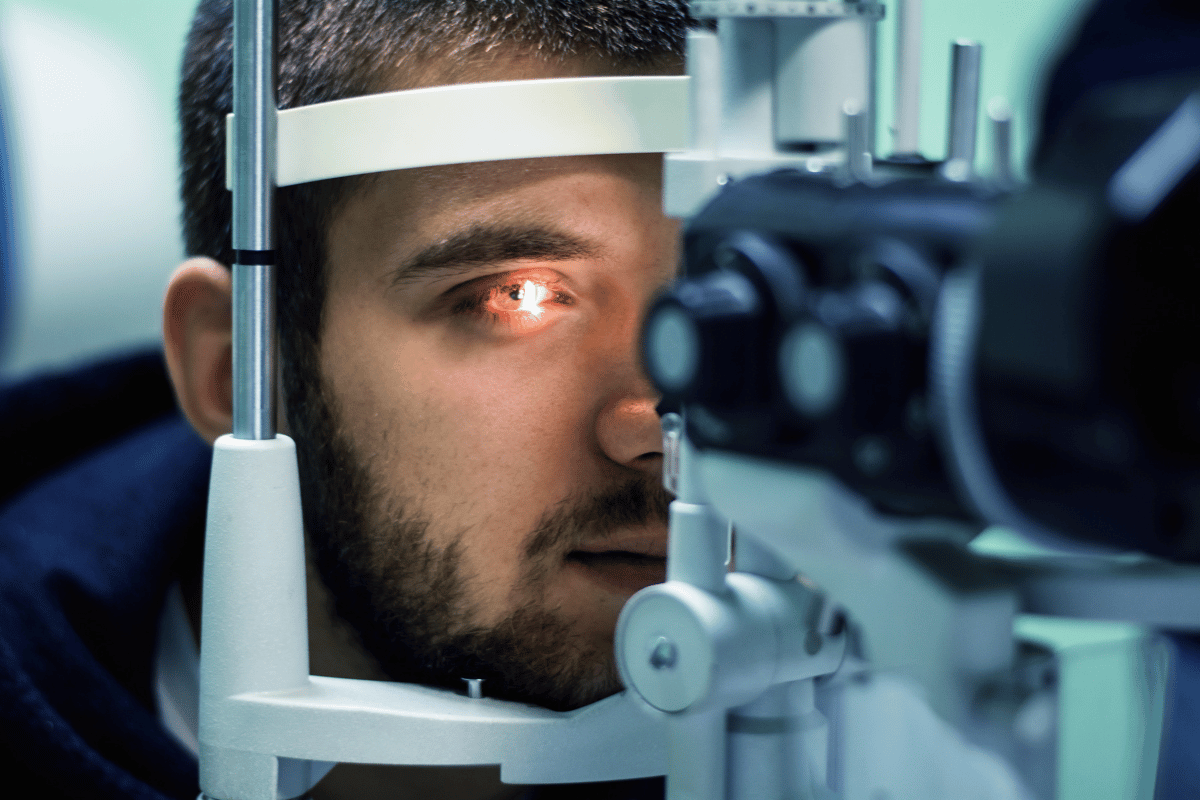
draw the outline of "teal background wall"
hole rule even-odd
[[[994,97],[1006,98],[1014,110],[1018,163],[1023,162],[1036,121],[1033,116],[1039,98],[1043,71],[1052,63],[1062,41],[1088,6],[1087,0],[1057,0],[969,2],[946,0],[924,0],[925,23],[923,29],[922,63],[921,148],[927,156],[939,160],[945,153],[951,41],[961,38],[978,41],[983,45],[981,107]],[[891,5],[881,29],[880,44],[879,151],[890,152],[892,139],[887,130],[893,119],[892,109],[895,9]],[[990,135],[981,122],[979,145],[981,171],[989,168]]]
[[[164,103],[173,105],[178,82],[178,70],[187,27],[196,5],[195,0],[3,0],[3,6],[20,5],[43,9],[85,26],[124,49],[144,69],[146,78]]]
[[[20,374],[125,347],[157,341],[160,290],[179,257],[173,165],[169,155],[175,148],[175,97],[180,55],[194,0],[0,0],[0,19],[38,20],[37,31],[64,30],[102,44],[137,85],[136,106],[145,118],[115,121],[142,131],[165,156],[150,163],[136,152],[105,150],[84,153],[68,175],[72,186],[41,195],[36,191],[47,169],[67,158],[97,120],[82,120],[78,131],[52,126],[33,133],[39,140],[17,148],[26,155],[23,222],[28,258],[18,296],[24,326],[0,359],[0,376]],[[1153,695],[1157,679],[1137,657],[1144,645],[1143,632],[1133,627],[1029,619],[1021,621],[1022,632],[1063,648],[1064,672],[1074,683],[1063,695],[1062,800],[1124,800],[1147,797],[1152,781],[1144,770],[1144,751],[1154,738],[1146,723],[1154,720]],[[950,41],[968,37],[984,43],[982,99],[1005,96],[1014,109],[1019,163],[1027,153],[1044,69],[1085,6],[1084,0],[925,0],[921,144],[927,157],[941,158],[945,145]],[[168,172],[120,212],[103,199],[113,180],[88,170],[116,157],[127,175]],[[890,152],[890,138],[894,8],[880,30],[879,151]],[[86,217],[93,228],[118,228],[121,237],[98,257],[72,214]],[[66,95],[40,99],[68,116],[79,99]],[[995,552],[1019,551],[1020,545],[997,533],[985,544]],[[52,243],[81,238],[79,249],[40,249],[43,238]],[[986,127],[981,125],[980,169],[988,169]],[[74,194],[98,196],[92,205],[71,206]],[[90,219],[109,212],[112,219]]]
[[[182,255],[178,219],[175,102],[179,60],[194,0],[0,0],[0,56],[15,182],[18,260],[11,313],[0,336],[0,381],[159,342],[162,290]]]
[[[946,128],[945,110],[948,93],[949,42],[957,38],[974,39],[984,44],[983,100],[1005,96],[1014,107],[1022,154],[1031,131],[1033,106],[1039,89],[1041,68],[1055,54],[1062,34],[1070,28],[1087,4],[1086,0],[1065,0],[966,2],[959,0],[924,0],[925,17],[922,69],[922,149],[936,159],[944,152]],[[44,8],[78,20],[118,43],[145,68],[147,77],[164,103],[174,103],[181,47],[195,2],[186,0],[3,0],[4,5],[18,3]],[[891,6],[881,27],[880,146],[885,153],[890,147],[891,93],[895,9]]]

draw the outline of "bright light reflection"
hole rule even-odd
[[[544,310],[541,306],[541,302],[548,296],[549,292],[546,287],[527,280],[519,293],[520,304],[517,311],[526,311],[536,317],[540,317]]]

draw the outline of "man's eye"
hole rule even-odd
[[[453,313],[472,316],[487,324],[505,327],[518,332],[534,330],[549,322],[555,312],[574,304],[574,298],[563,290],[555,281],[533,277],[523,277],[499,276],[499,282],[494,278],[489,282],[467,287],[468,293],[454,304]]]

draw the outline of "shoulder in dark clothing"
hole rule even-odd
[[[0,445],[8,455],[0,473],[0,728],[0,761],[9,785],[28,785],[42,798],[194,798],[197,792],[196,763],[159,725],[151,685],[158,620],[166,590],[183,560],[199,558],[211,450],[175,412],[160,355],[153,353],[124,358],[15,385],[0,392]]]

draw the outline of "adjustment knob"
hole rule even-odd
[[[913,387],[905,324],[909,311],[903,297],[889,284],[870,280],[839,291],[826,291],[816,296],[809,315],[793,324],[781,339],[777,364],[779,381],[790,407],[802,420],[815,421],[841,409],[848,414],[846,421],[855,429],[875,431],[886,427]]]
[[[669,401],[699,403],[716,408],[727,408],[736,405],[757,389],[755,364],[765,340],[765,327],[760,296],[754,285],[742,274],[719,270],[700,277],[682,281],[655,302],[648,315],[642,338],[644,363],[647,374]]]
[[[724,591],[717,595],[677,579],[645,588],[630,598],[620,613],[614,641],[618,668],[625,685],[656,709],[669,713],[723,710],[749,702],[774,685],[829,674],[838,668],[845,652],[846,638],[844,627],[819,629],[813,624],[823,616],[824,597],[797,580],[778,580],[745,573],[732,573],[726,576]]]
[[[833,330],[813,320],[804,320],[792,326],[780,342],[779,359],[780,384],[791,408],[805,419],[818,419],[827,415],[837,407],[844,397],[846,364],[844,346]]]

